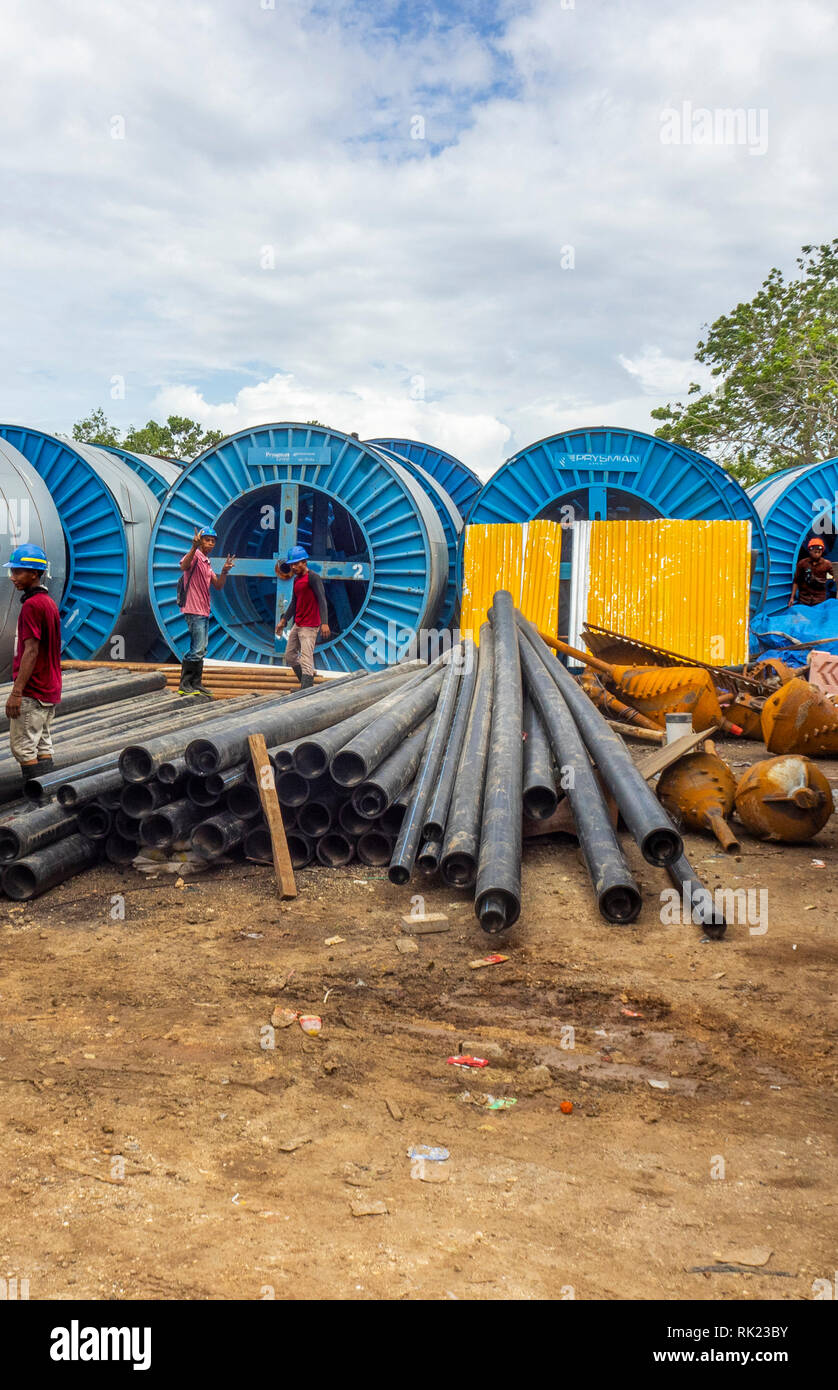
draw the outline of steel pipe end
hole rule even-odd
[[[674,828],[656,827],[643,837],[640,847],[644,858],[649,862],[657,866],[664,867],[675,862],[684,852],[684,848],[682,838]]]
[[[121,752],[119,759],[119,769],[124,779],[128,782],[146,782],[154,773],[154,767],[153,760],[147,751],[141,746],[129,746]]]
[[[530,820],[545,820],[550,818],[556,811],[559,799],[556,793],[546,786],[529,788],[523,795],[523,807],[524,813]]]
[[[634,884],[618,884],[605,889],[599,898],[598,904],[601,915],[608,921],[617,924],[627,924],[633,922],[638,916],[642,903],[642,896]]]
[[[294,752],[291,765],[296,772],[309,780],[322,775],[328,770],[328,759],[320,746],[314,741],[299,744]]]
[[[520,911],[520,903],[514,895],[502,890],[497,890],[483,894],[475,903],[475,912],[485,933],[492,935],[500,934],[512,926],[517,919]]]
[[[332,759],[330,767],[331,773],[336,782],[345,787],[351,787],[357,785],[363,781],[367,774],[367,768],[362,757],[353,751],[345,749],[338,752]]]
[[[338,832],[331,831],[320,838],[317,842],[317,856],[321,863],[330,867],[341,867],[349,864],[354,857],[355,847],[352,841],[346,836]]]
[[[2,887],[4,892],[8,897],[18,901],[28,900],[37,894],[38,888],[36,875],[32,868],[24,862],[10,864],[2,873]]]
[[[476,878],[476,861],[472,856],[460,853],[449,853],[441,862],[441,870],[443,879],[449,886],[461,889],[467,889],[473,886]]]

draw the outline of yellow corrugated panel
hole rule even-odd
[[[714,665],[736,665],[747,661],[750,570],[750,523],[746,521],[661,519],[652,521],[595,521],[591,528],[588,622]]]
[[[562,527],[558,521],[534,520],[528,523],[521,601],[521,612],[543,631],[555,635],[558,630],[559,570],[561,555]]]
[[[500,589],[508,589],[517,605],[520,599],[522,560],[522,527],[517,524],[476,524],[466,527],[463,560],[463,588],[461,608],[460,629],[463,635],[473,634],[475,642],[479,641],[479,627],[485,620],[495,592]]]

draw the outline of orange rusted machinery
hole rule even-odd
[[[735,803],[737,814],[749,830],[760,838],[796,842],[809,840],[821,830],[834,811],[830,784],[819,768],[804,755],[787,755],[757,762],[742,776],[736,790]]]
[[[764,698],[747,692],[731,692],[729,698],[727,694],[720,694],[720,701],[725,719],[741,728],[745,738],[756,740],[761,743],[763,737],[762,733],[761,716],[764,705]]]
[[[762,734],[768,751],[776,754],[799,753],[815,756],[838,754],[838,709],[824,694],[805,680],[794,678],[779,689],[766,700],[761,717]]]
[[[738,853],[741,847],[726,819],[733,810],[736,785],[734,776],[727,764],[719,757],[712,742],[707,740],[704,749],[684,756],[665,770],[658,781],[657,794],[666,809],[688,828],[695,830],[710,830],[728,853]]]
[[[665,729],[665,714],[675,712],[691,713],[694,732],[713,726],[726,728],[735,733],[741,733],[740,727],[724,719],[715,686],[709,673],[703,667],[684,667],[624,666],[612,665],[572,647],[541,631],[541,638],[558,652],[572,656],[599,673],[617,696],[646,717],[653,728]]]
[[[598,675],[586,668],[581,677],[581,685],[597,708],[612,719],[647,730],[657,730],[658,726],[650,719],[635,709],[625,704],[607,690]]]

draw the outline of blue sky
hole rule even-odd
[[[558,429],[604,423],[649,428],[651,410],[702,376],[691,359],[703,325],[754,293],[773,264],[792,270],[800,244],[831,239],[837,226],[833,167],[838,38],[833,0],[634,4],[618,0],[539,0],[449,4],[279,0],[213,0],[185,7],[144,0],[118,7],[101,0],[56,0],[48,7],[5,0],[0,199],[0,417],[61,431],[99,405],[122,427],[175,411],[230,430],[273,420],[311,418],[363,435],[409,434],[449,448],[486,476],[512,451]],[[690,137],[696,111],[750,111],[754,138],[703,144]],[[667,111],[676,111],[682,137],[674,144],[661,138]]]

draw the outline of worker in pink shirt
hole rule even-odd
[[[196,529],[190,549],[179,563],[183,573],[178,585],[178,602],[189,629],[190,647],[182,662],[179,694],[202,694],[211,697],[211,692],[200,684],[208,641],[208,627],[211,609],[211,588],[223,589],[228,575],[234,564],[234,557],[228,554],[219,575],[215,575],[208,558],[215,546],[217,535],[211,527]]]

